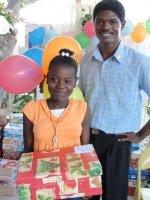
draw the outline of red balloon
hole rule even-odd
[[[84,26],[84,33],[89,37],[95,37],[96,33],[95,32],[94,23],[91,21],[90,21],[86,22],[86,24]]]
[[[15,55],[13,56],[7,57],[7,58],[3,60],[0,64],[0,86],[5,90],[10,93],[15,94],[22,94],[33,90],[43,79],[43,75],[42,71],[36,62],[25,56],[19,55]]]

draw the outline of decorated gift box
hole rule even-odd
[[[3,195],[15,195],[16,193],[16,178],[18,170],[18,162],[13,160],[1,159],[0,160],[0,196]]]
[[[23,114],[21,113],[11,113],[9,116],[9,123],[14,124],[23,124]]]
[[[0,196],[9,196],[16,195],[16,190],[17,192],[16,185],[14,186],[4,186],[0,185]]]
[[[17,182],[20,196],[21,199],[35,200],[46,199],[60,199],[86,196],[97,195],[102,193],[101,179],[102,168],[94,149],[92,145],[84,145],[58,150],[60,149],[49,152],[37,152],[25,154],[22,154],[19,163],[19,169],[17,178]]]
[[[14,175],[10,177],[11,176],[0,176],[0,186],[11,186],[9,187],[13,186],[11,187],[16,186],[16,179],[17,173],[15,174]]]
[[[3,158],[6,159],[18,160],[19,159],[22,152],[23,151],[18,151],[14,150],[16,151],[9,149],[2,149]]]
[[[128,176],[129,180],[137,180],[137,175],[138,169],[136,168],[131,168],[130,167]],[[149,174],[147,170],[141,170],[141,180],[143,181],[147,181],[148,180],[148,176]]]
[[[4,131],[3,143],[2,148],[3,158],[8,159],[12,159],[17,160],[20,156],[23,150],[23,125],[21,124],[13,124],[9,123],[5,126]]]
[[[140,156],[142,152],[140,151],[133,151],[131,155],[130,168],[137,168],[138,166],[138,161]]]
[[[18,161],[11,160],[5,159],[0,159],[0,176],[7,176],[11,177],[15,175],[13,174],[16,174],[18,170]]]
[[[22,138],[18,139],[20,138],[10,137],[4,137],[3,139],[3,143],[2,148],[5,149],[9,149],[15,151],[23,151],[23,139]]]
[[[129,179],[128,189],[128,193],[130,196],[134,196],[135,191],[137,184],[137,168],[130,168],[128,177]],[[143,187],[147,187],[148,183],[149,174],[147,170],[141,170],[141,183]]]
[[[133,196],[134,196],[137,184],[137,181],[135,180],[129,180],[128,187],[128,195]],[[150,185],[146,182],[148,181],[143,181],[142,179],[141,183],[143,188],[150,188]]]
[[[13,135],[14,137],[18,137],[18,138],[22,137],[23,133],[23,125],[21,124],[11,124],[9,123],[5,126],[4,131],[4,136],[8,136]]]

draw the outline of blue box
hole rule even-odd
[[[137,170],[138,172],[137,168],[132,169],[134,168],[130,168],[128,176],[129,181],[130,180],[137,180]],[[148,172],[145,170],[141,170],[141,180],[143,181],[147,181],[148,179]]]

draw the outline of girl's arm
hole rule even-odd
[[[34,140],[33,127],[33,123],[27,118],[25,114],[23,114],[23,130],[24,146],[24,153],[33,152],[34,150],[33,146],[34,144]]]
[[[86,113],[84,119],[82,123],[82,127],[81,140],[81,145],[88,144],[89,144],[89,140],[90,134],[89,132],[90,128],[90,115],[88,107],[87,108]]]

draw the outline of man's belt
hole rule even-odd
[[[97,135],[105,132],[102,131],[97,129],[91,128],[91,133],[95,135]]]

